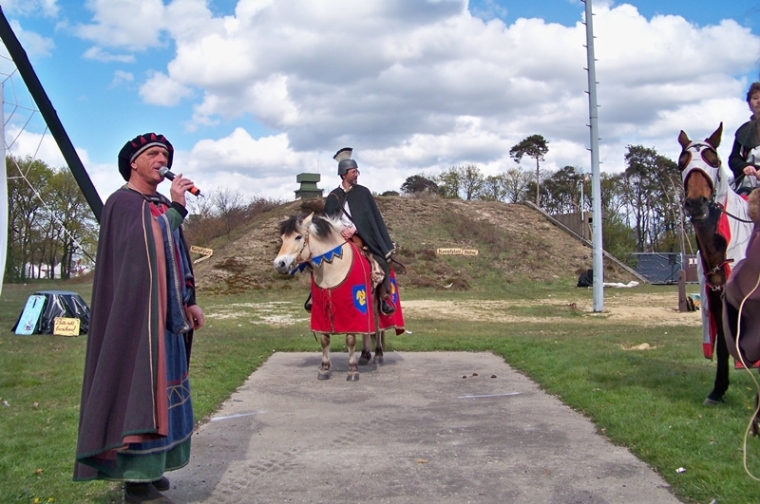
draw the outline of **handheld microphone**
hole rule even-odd
[[[159,169],[159,174],[166,178],[170,180],[174,180],[175,174],[168,169],[170,168],[164,166]],[[201,196],[201,191],[194,186],[192,186],[188,191],[192,194],[196,196]]]

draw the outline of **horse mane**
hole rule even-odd
[[[322,238],[328,237],[334,230],[339,232],[341,225],[339,220],[331,218],[327,216],[321,216],[315,215],[312,220],[312,227],[317,237]]]
[[[319,238],[325,238],[335,231],[339,232],[341,225],[339,220],[326,216],[314,215],[311,224],[311,231]],[[289,217],[279,223],[279,231],[280,235],[287,235],[302,232],[302,225],[303,221],[309,214],[302,213],[295,216]]]
[[[303,219],[304,215],[295,215],[297,216],[287,217],[279,223],[279,232],[280,236],[294,233],[298,232],[298,225]]]

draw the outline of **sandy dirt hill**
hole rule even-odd
[[[468,202],[430,197],[425,198],[388,196],[377,198],[378,205],[385,219],[392,237],[399,245],[398,259],[407,266],[408,272],[401,280],[404,285],[411,286],[468,290],[483,281],[575,281],[580,273],[592,267],[592,250],[575,238],[546,219],[540,212],[523,205],[492,202]],[[225,239],[206,246],[214,249],[213,257],[195,265],[198,289],[214,292],[240,292],[251,289],[290,288],[294,279],[276,273],[271,264],[279,248],[278,223],[285,217],[302,211],[302,201],[294,201],[264,214],[234,231],[230,240]],[[605,259],[605,281],[626,283],[636,278],[613,262]],[[462,248],[479,250],[476,257],[436,255],[437,248]],[[301,283],[307,281],[304,274],[294,281]]]

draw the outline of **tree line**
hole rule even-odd
[[[5,280],[11,282],[39,278],[71,278],[82,265],[92,263],[86,256],[93,253],[97,240],[96,221],[76,181],[68,168],[52,168],[42,161],[10,155],[6,157],[8,200],[8,239],[5,272]]]
[[[9,226],[5,280],[11,282],[39,278],[69,278],[79,272],[84,264],[91,267],[97,246],[98,226],[75,180],[67,168],[52,168],[42,161],[12,156],[6,156],[8,179]],[[625,153],[626,170],[621,174],[601,173],[601,201],[605,250],[625,261],[634,252],[696,252],[694,233],[680,208],[683,196],[681,177],[676,163],[641,145],[629,146]],[[536,169],[524,170],[518,164],[495,175],[484,175],[476,164],[455,165],[435,176],[420,174],[409,176],[400,187],[401,193],[408,195],[433,195],[440,198],[515,203],[532,200],[549,214],[562,214],[592,211],[591,176],[574,166],[566,166],[556,171],[542,170],[540,163],[548,151],[548,142],[540,135],[531,135],[510,150],[510,157],[517,163],[524,157],[535,159]],[[231,240],[235,229],[257,215],[281,205],[282,201],[262,198],[247,200],[237,191],[222,188],[207,198],[188,198],[189,215],[184,227],[189,243],[207,247],[216,238]]]
[[[8,189],[8,238],[5,273],[5,282],[20,282],[40,278],[53,279],[68,279],[92,267],[96,253],[99,227],[85,198],[69,169],[51,167],[42,161],[10,155],[6,157]],[[203,246],[220,237],[230,240],[234,229],[258,214],[276,207],[281,201],[259,198],[248,201],[238,192],[228,189],[213,192],[209,198],[188,198],[189,215],[184,227],[189,243]]]
[[[691,226],[681,210],[683,195],[681,175],[675,162],[642,145],[628,145],[625,154],[626,171],[617,174],[601,173],[601,204],[603,221],[604,249],[624,260],[634,252],[685,252],[691,254],[696,252],[696,243]],[[544,170],[539,166],[548,150],[548,142],[540,135],[532,135],[510,149],[510,157],[518,163],[524,157],[533,158],[536,164],[535,171],[522,169],[518,164],[496,175],[484,175],[478,166],[474,164],[452,166],[438,175],[429,177],[421,173],[408,177],[400,187],[401,193],[409,195],[433,194],[445,198],[513,203],[532,200],[545,211],[553,215],[592,211],[591,176],[577,167],[567,166],[555,171]]]

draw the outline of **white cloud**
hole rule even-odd
[[[44,16],[53,18],[57,16],[59,12],[59,8],[57,4],[57,0],[4,0],[2,6],[3,10],[7,13],[13,15],[32,15],[38,12]]]
[[[80,37],[94,42],[100,46],[119,48],[135,51],[142,50],[159,45],[161,32],[165,27],[165,8],[162,0],[88,0],[86,4],[93,13],[93,24],[81,24],[75,27],[75,31]]]
[[[10,24],[12,29],[19,41],[31,58],[38,57],[49,57],[55,45],[52,39],[40,35],[34,32],[24,30],[17,21],[11,19]],[[5,47],[3,49],[5,53]]]
[[[135,62],[135,57],[131,54],[113,54],[104,50],[99,47],[92,47],[87,49],[83,55],[86,59],[90,59],[103,62],[112,62],[131,63]]]
[[[157,72],[151,75],[147,81],[140,87],[140,95],[146,103],[163,106],[173,106],[178,104],[182,99],[192,95],[192,90],[188,87],[162,73]]]
[[[123,83],[128,83],[134,81],[134,76],[131,72],[127,72],[119,70],[114,71],[114,77],[111,83],[110,87],[112,88],[117,87]]]
[[[346,145],[354,146],[362,172],[361,181],[377,192],[398,188],[405,177],[418,173],[435,174],[453,164],[476,162],[488,175],[515,165],[508,155],[509,148],[531,134],[542,134],[550,143],[544,168],[557,169],[570,164],[589,171],[588,102],[583,4],[578,2],[578,22],[569,27],[536,19],[520,19],[505,25],[497,3],[483,3],[492,12],[469,14],[466,0],[429,1],[345,0],[238,0],[234,15],[214,17],[204,0],[174,0],[165,7],[160,0],[92,0],[93,22],[81,28],[81,35],[96,42],[97,52],[109,47],[132,52],[172,40],[176,53],[165,69],[155,69],[139,92],[145,102],[169,107],[185,100],[193,107],[186,128],[195,131],[246,116],[273,133],[258,139],[239,129],[226,137],[198,142],[187,159],[187,169],[209,188],[230,183],[290,199],[297,172],[323,172],[323,179],[336,183],[332,153]],[[726,132],[721,154],[727,158],[732,133],[749,115],[743,99],[748,83],[744,77],[757,71],[760,37],[731,20],[700,27],[679,16],[644,17],[632,5],[598,1],[594,3],[602,170],[621,171],[626,145],[641,144],[673,157],[678,154],[677,133],[683,128],[693,137],[705,137],[723,120]],[[337,13],[351,22],[335,22]]]

